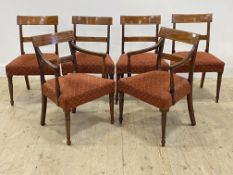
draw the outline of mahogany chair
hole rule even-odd
[[[204,84],[204,80],[205,78],[206,72],[217,72],[218,75],[217,78],[216,98],[215,100],[218,104],[220,91],[222,76],[224,69],[225,63],[221,60],[209,52],[210,31],[210,25],[212,21],[212,14],[173,14],[172,17],[173,28],[176,29],[177,23],[206,23],[207,27],[207,31],[205,35],[201,35],[200,39],[206,41],[206,44],[205,51],[198,51],[197,53],[195,65],[194,72],[201,72],[202,74],[201,82],[200,84],[200,88],[202,88]],[[187,51],[177,52],[175,50],[175,42],[173,42],[172,52],[176,55],[181,56],[183,57],[187,55]],[[176,71],[180,73],[187,72],[188,72],[188,65],[184,65],[179,68]]]
[[[36,55],[33,53],[25,53],[24,46],[25,43],[32,42],[32,38],[28,36],[26,37],[24,36],[23,31],[23,26],[34,25],[46,25],[50,26],[54,28],[54,32],[57,32],[58,18],[58,16],[17,16],[17,25],[19,26],[19,30],[20,44],[21,55],[13,59],[10,63],[6,65],[5,70],[6,68],[6,73],[8,80],[9,89],[10,97],[10,102],[12,106],[14,105],[13,92],[13,86],[12,77],[15,76],[24,76],[28,91],[30,87],[28,76],[31,75],[40,75],[38,64],[36,59]],[[55,45],[55,53],[46,53],[45,56],[48,60],[57,58],[58,52],[58,47],[59,46]],[[46,68],[45,73],[46,74],[53,74],[50,70]]]
[[[72,21],[75,39],[77,41],[75,41],[77,45],[81,42],[92,42],[105,43],[106,45],[106,49],[103,53],[95,52],[89,50],[83,49],[79,47],[77,50],[76,55],[78,67],[78,72],[83,73],[103,74],[101,75],[104,77],[108,77],[108,76],[112,79],[114,79],[114,63],[111,58],[109,54],[110,44],[110,27],[112,24],[112,18],[110,17],[97,17],[77,16],[72,16]],[[82,36],[78,34],[78,26],[82,26],[80,25],[93,26],[106,26],[107,30],[106,31],[106,36]],[[64,67],[64,71],[65,73],[69,72],[73,69],[72,68],[71,64],[65,64]]]
[[[77,50],[75,43],[74,45],[73,31],[67,31],[65,32],[36,36],[32,37],[34,47],[36,54],[40,70],[42,97],[42,99],[41,126],[45,125],[46,110],[47,102],[47,97],[64,110],[66,123],[67,144],[70,145],[71,144],[70,135],[70,111],[78,106],[98,98],[107,94],[109,94],[109,99],[111,119],[111,123],[114,123],[114,92],[115,84],[113,80],[105,79],[82,73],[78,73],[78,68],[75,55],[75,51]],[[63,42],[67,42],[70,48],[71,54],[70,56],[61,57],[55,60],[51,61],[47,60],[42,52],[39,47],[48,45],[61,43]],[[64,63],[67,62],[72,62],[73,68],[73,73],[65,74],[64,76],[60,75],[60,64]],[[53,72],[56,77],[47,81],[45,79],[45,68],[46,64]]]
[[[125,45],[130,42],[131,43],[135,43],[139,42],[150,43],[154,44],[154,43],[158,42],[158,38],[159,26],[161,22],[161,16],[121,16],[120,18],[120,22],[122,26],[122,41],[121,54],[116,65],[117,79],[117,81],[126,74],[130,77],[132,73],[133,74],[143,73],[149,71],[154,70],[156,65],[157,57],[156,49],[154,47],[144,48],[140,50],[130,52],[130,54],[126,53],[125,52]],[[143,25],[144,26],[150,26],[154,27],[154,35],[152,36],[143,36],[139,34],[140,35],[134,36],[127,36],[125,35],[127,26],[132,26],[139,27]],[[161,69],[167,71],[169,66],[164,60],[162,60],[161,67]],[[116,92],[116,97],[115,99],[117,104],[118,99],[118,95]],[[149,51],[154,51],[152,52]]]
[[[127,78],[123,78],[118,81],[118,89],[120,98],[119,101],[119,120],[121,124],[123,120],[124,92],[139,99],[143,101],[159,108],[162,113],[162,119],[161,117],[162,127],[162,146],[165,146],[165,134],[167,113],[169,110],[169,108],[184,97],[187,96],[187,101],[190,119],[193,126],[196,124],[193,107],[192,100],[192,95],[193,73],[195,59],[199,41],[199,35],[193,33],[177,30],[162,27],[159,33],[160,39],[154,47],[157,51],[158,55],[157,59],[156,70],[136,75],[132,77]],[[164,53],[163,49],[164,47],[164,43],[166,39],[173,40],[183,43],[189,44],[193,47],[188,53],[188,55],[184,58],[179,57],[171,54]],[[187,79],[175,74],[176,69],[187,63],[189,64],[189,75]],[[169,68],[169,72],[160,70],[161,63],[161,59],[167,59],[172,61],[176,61],[176,64],[170,65]]]

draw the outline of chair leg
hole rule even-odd
[[[114,80],[114,74],[109,74],[110,79],[113,80]]]
[[[10,97],[10,102],[12,107],[14,105],[13,94],[13,84],[12,77],[14,76],[11,76],[7,75],[8,81],[8,85]]]
[[[43,126],[45,125],[46,112],[47,106],[47,97],[42,94],[42,103],[41,118],[41,124],[40,122],[41,126]]]
[[[24,76],[25,78],[26,85],[28,90],[30,90],[30,85],[28,76]]]
[[[114,124],[114,93],[110,93],[112,94],[109,94],[109,102],[110,110],[111,120],[111,124]]]
[[[216,102],[217,104],[219,100],[220,88],[221,88],[222,76],[223,72],[218,72],[217,83],[216,96]]]
[[[65,123],[66,127],[66,133],[67,141],[67,145],[71,145],[70,134],[70,111],[68,110],[64,110],[65,115],[65,119],[66,125]]]
[[[203,88],[205,77],[206,72],[203,72],[202,75],[201,79],[200,88]]]
[[[162,110],[161,112],[162,112],[161,120],[162,130],[162,138],[161,143],[163,148],[165,145],[165,141],[166,143],[165,139],[166,129],[166,125],[167,111]]]
[[[76,113],[76,108],[73,108],[72,111],[72,113]]]
[[[119,120],[120,124],[122,124],[123,118],[123,114],[124,100],[124,93],[121,93],[120,91],[119,95],[120,99],[119,100]]]
[[[187,94],[187,101],[189,114],[191,122],[191,125],[194,126],[196,125],[196,123],[193,107],[193,103],[192,94],[191,92],[188,96]]]
[[[118,81],[120,80],[121,76],[121,74],[117,74],[116,87],[115,100],[115,104],[118,104],[118,99],[119,95],[118,90]]]

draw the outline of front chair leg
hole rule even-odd
[[[112,94],[109,94],[109,102],[110,110],[111,120],[111,124],[114,124],[114,93],[110,93]]]
[[[76,113],[76,108],[72,108],[72,113]]]
[[[47,97],[42,94],[42,103],[41,118],[41,124],[40,122],[41,126],[43,126],[45,125],[46,112],[47,106]]]
[[[206,72],[203,72],[202,75],[201,79],[200,88],[203,88],[205,77]]]
[[[191,92],[188,96],[187,94],[187,101],[189,114],[191,122],[191,125],[194,126],[196,125],[196,123],[193,107],[193,103],[192,94]]]
[[[30,90],[30,85],[28,76],[27,75],[23,77],[25,77],[25,79],[26,85],[28,90]]]
[[[7,75],[8,81],[8,85],[10,97],[10,102],[12,107],[14,105],[13,94],[13,84],[12,77],[14,76],[11,76]]]
[[[167,112],[169,112],[165,110],[161,110],[162,114],[161,118],[162,132],[162,138],[161,143],[163,148],[165,145],[165,141],[166,143],[165,139],[166,129],[166,124]]]
[[[120,80],[121,76],[121,74],[117,74],[116,87],[115,100],[115,104],[119,103],[118,102],[119,93],[118,92],[118,81]]]
[[[220,88],[221,88],[222,76],[223,72],[218,72],[217,82],[216,95],[216,102],[217,104],[219,100]]]
[[[122,124],[123,118],[123,114],[124,100],[124,93],[120,92],[119,93],[119,98],[120,96],[119,103],[119,120],[120,124]]]
[[[114,74],[109,74],[110,79],[113,80],[114,80]]]
[[[65,119],[66,125],[65,123],[66,129],[67,143],[67,145],[71,145],[70,134],[70,111],[68,110],[64,110],[65,115]]]

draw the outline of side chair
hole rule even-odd
[[[36,57],[37,56],[33,53],[25,53],[24,44],[27,43],[32,42],[32,40],[31,36],[24,36],[23,27],[36,25],[37,26],[41,25],[45,26],[52,27],[54,28],[54,32],[57,32],[58,18],[58,16],[17,16],[17,24],[19,27],[20,47],[21,53],[18,57],[14,58],[11,62],[7,64],[5,68],[7,77],[8,78],[8,82],[11,106],[15,105],[14,104],[13,93],[13,76],[24,76],[25,78],[26,85],[28,90],[30,90],[30,87],[29,80],[28,76],[33,75],[40,75],[40,73]],[[55,53],[46,53],[44,57],[48,60],[56,59],[58,56],[58,45],[55,45]],[[51,76],[52,72],[47,68],[46,68],[44,73]]]
[[[116,65],[117,81],[121,78],[123,78],[125,73],[129,77],[133,74],[137,74],[146,72],[154,70],[156,65],[157,59],[157,55],[156,51],[153,47],[145,48],[145,47],[139,50],[135,51],[131,51],[128,55],[125,48],[126,45],[132,45],[132,43],[150,43],[154,46],[154,43],[158,42],[158,38],[159,28],[161,21],[161,17],[160,15],[154,16],[121,16],[120,18],[120,22],[122,29],[122,37],[121,54],[118,60]],[[128,35],[127,32],[129,31],[128,27],[131,27],[132,25],[135,30],[138,27],[145,26],[149,27],[150,25],[153,30],[154,35],[148,36],[143,36],[146,34],[137,34],[137,36]],[[167,71],[169,66],[164,60],[162,60],[161,65],[161,69]],[[118,93],[116,93],[116,104],[118,101]]]
[[[197,52],[195,65],[194,72],[198,72],[202,73],[201,83],[200,84],[200,88],[203,88],[206,72],[216,72],[217,74],[217,79],[216,96],[215,100],[218,104],[221,85],[222,77],[224,70],[225,63],[220,59],[214,55],[209,52],[210,34],[210,27],[212,20],[212,14],[173,14],[172,17],[173,28],[175,29],[177,28],[177,24],[182,24],[186,23],[189,24],[194,23],[194,24],[198,23],[202,23],[206,25],[206,34],[200,36],[200,40],[204,40],[206,43],[205,47],[205,51],[199,51]],[[173,44],[172,51],[173,53],[178,56],[184,57],[189,53],[186,51],[182,51],[176,52],[175,47],[175,43],[173,40]],[[189,70],[188,65],[186,64],[177,69],[176,71],[177,73],[181,73],[188,72]]]

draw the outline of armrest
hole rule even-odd
[[[135,55],[147,52],[158,49],[158,48],[162,43],[163,39],[160,39],[156,44],[147,48],[146,48],[139,50],[133,51],[126,53],[128,56],[129,57],[133,55]]]
[[[83,49],[79,47],[73,43],[71,43],[71,46],[77,51],[84,53],[93,55],[102,57],[106,57],[107,54],[105,53],[95,52],[84,49]]]
[[[171,65],[169,69],[172,71],[176,69],[181,66],[190,61],[190,59],[193,54],[195,48],[192,48],[192,49],[185,58],[178,62],[172,65]]]
[[[51,68],[55,70],[59,69],[58,68],[58,66],[54,64],[42,57],[42,60]]]

